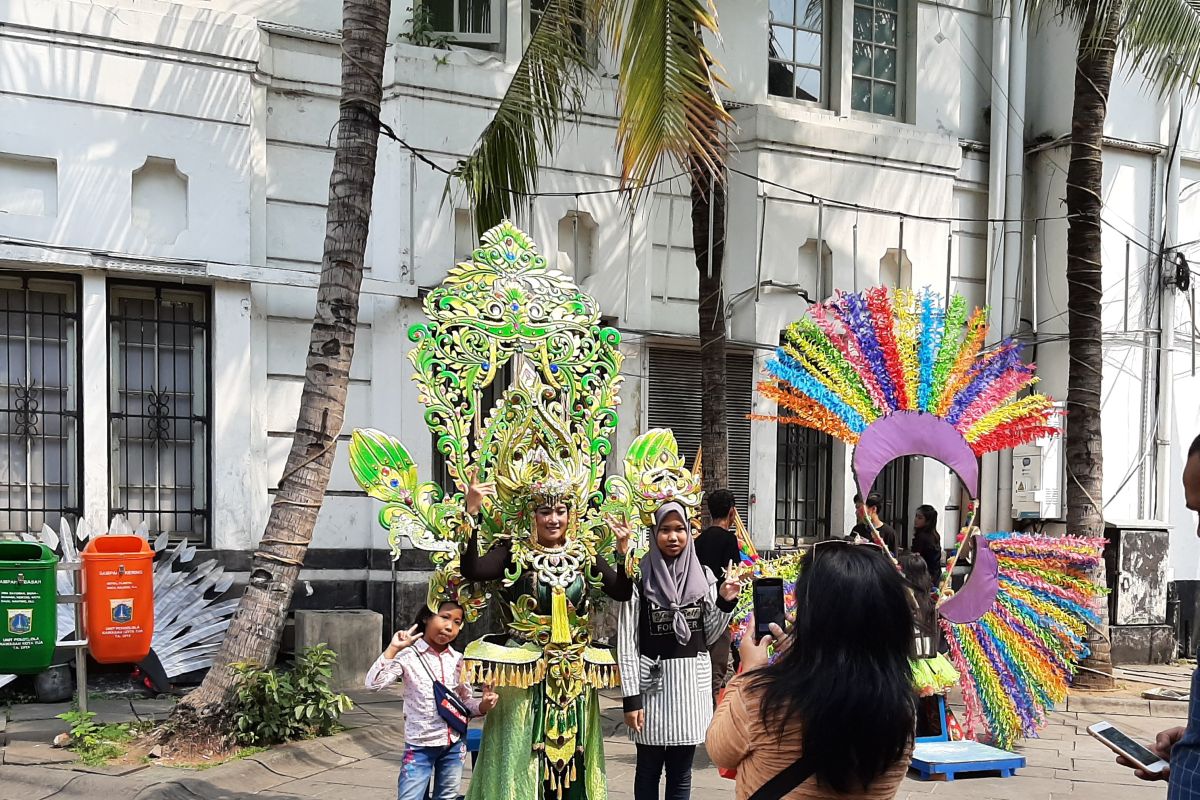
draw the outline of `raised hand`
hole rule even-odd
[[[479,469],[475,467],[469,475],[469,483],[465,499],[465,509],[468,515],[473,517],[479,514],[482,509],[484,497],[494,497],[496,493],[495,483],[491,482],[478,482]]]
[[[415,624],[406,630],[397,631],[393,636],[385,654],[389,658],[395,658],[397,654],[412,645],[423,636],[418,631],[418,626]]]
[[[720,596],[728,602],[734,601],[740,594],[742,587],[742,579],[735,567],[734,563],[731,559],[727,565],[725,571],[725,579],[719,590]]]
[[[616,537],[616,549],[617,553],[624,555],[628,553],[633,541],[633,533],[628,523],[613,516],[609,516],[605,518],[610,528]]]
[[[482,695],[479,707],[479,712],[481,715],[486,714],[496,707],[499,697],[490,684],[484,684],[482,688]]]

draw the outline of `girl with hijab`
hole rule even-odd
[[[641,578],[634,587],[632,598],[622,605],[618,626],[618,651],[625,721],[638,748],[633,800],[657,800],[662,772],[666,771],[666,800],[689,800],[692,764],[696,746],[703,742],[712,717],[710,645],[727,628],[740,591],[740,581],[728,572],[725,582],[718,588],[713,572],[699,563],[684,506],[670,501],[655,512],[649,552],[641,560]]]

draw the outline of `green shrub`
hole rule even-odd
[[[84,763],[90,765],[100,765],[108,760],[123,755],[125,751],[123,745],[134,738],[134,734],[129,724],[103,724],[92,721],[96,714],[92,712],[82,712],[76,709],[56,716],[69,724],[71,741],[69,748],[78,754]]]
[[[324,644],[318,644],[300,653],[292,670],[266,669],[257,664],[245,663],[235,664],[236,692],[234,704],[235,736],[241,744],[260,746],[330,734],[339,729],[338,722],[341,714],[353,706],[348,696],[334,692],[328,685],[337,655]]]

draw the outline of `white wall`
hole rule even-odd
[[[84,273],[85,381],[103,385],[104,276],[116,274],[213,285],[213,544],[242,550],[258,539],[290,443],[320,262],[339,77],[338,4],[228,0],[44,2],[21,1],[0,12],[0,112],[21,123],[0,129],[0,155],[55,159],[57,190],[53,209],[34,215],[0,215],[0,263],[21,268]],[[936,217],[985,217],[987,206],[987,106],[990,100],[991,8],[984,2],[916,5],[907,123],[773,99],[766,92],[766,2],[721,1],[722,39],[713,44],[736,102],[731,165],[737,170],[839,201]],[[596,263],[586,286],[625,330],[626,364],[618,452],[638,433],[645,417],[644,336],[696,334],[696,286],[688,187],[683,179],[661,186],[633,217],[616,194],[572,196],[570,192],[613,189],[619,181],[612,79],[597,79],[588,107],[541,169],[541,188],[569,194],[539,200],[516,215],[548,255],[559,251],[558,220],[574,210],[586,211],[598,224]],[[432,452],[405,359],[407,326],[419,319],[418,289],[439,283],[454,255],[454,208],[464,206],[459,192],[443,203],[446,178],[384,138],[380,146],[373,222],[346,426],[375,426],[401,436],[427,475]],[[520,43],[520,3],[509,2],[504,52],[437,52],[395,41],[408,13],[395,3],[383,117],[398,135],[448,168],[470,151],[511,75]],[[759,278],[802,285],[817,295],[818,208],[797,195],[732,175],[725,293],[746,296],[732,307],[731,334],[766,358],[784,326],[804,314],[805,304],[790,290],[753,290]],[[905,221],[904,248],[913,287],[946,285],[982,303],[989,259],[986,223],[919,221]],[[1115,492],[1138,445],[1128,432],[1140,425],[1140,372],[1146,349],[1113,339],[1107,352],[1105,424],[1113,514],[1136,513],[1138,479]],[[881,259],[900,246],[896,217],[825,208],[822,234],[829,289],[871,286],[879,280]],[[1032,137],[1062,135],[1069,122],[1071,34],[1044,24],[1031,39],[1026,131]],[[173,243],[154,243],[132,224],[132,173],[149,157],[171,159],[186,177],[187,226]],[[1106,218],[1144,242],[1160,211],[1154,154],[1114,149],[1106,155]],[[341,451],[313,545],[331,548],[382,547],[375,505],[356,490]],[[1036,291],[1039,331],[1047,339],[1065,331],[1064,225],[1054,220],[1039,226]],[[84,494],[89,518],[106,514],[104,394],[90,391],[85,408]],[[1161,141],[1159,108],[1136,82],[1116,85],[1109,133],[1131,141]],[[755,535],[761,545],[774,538],[775,430],[769,423],[753,427]],[[1066,150],[1049,149],[1029,160],[1028,205],[1037,214],[1060,215]],[[1107,330],[1124,321],[1124,238],[1105,234]],[[1190,342],[1176,345],[1176,457],[1200,421],[1189,416]],[[849,528],[851,484],[846,452],[839,445],[834,456],[833,530]],[[1049,340],[1038,347],[1045,390],[1065,393],[1065,345]],[[925,465],[912,495],[942,508],[953,487],[941,467]],[[1129,286],[1130,318],[1140,330],[1145,268],[1139,259]],[[1196,165],[1184,182],[1186,227],[1196,224]],[[1200,150],[1200,124],[1185,127],[1185,154]],[[1200,560],[1200,547],[1190,543],[1175,562]],[[764,193],[768,198],[761,259],[758,243]],[[1173,495],[1172,520],[1183,516]]]

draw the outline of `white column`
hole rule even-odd
[[[81,430],[83,445],[83,461],[81,465],[83,517],[95,528],[107,530],[109,519],[109,497],[108,350],[106,276],[100,272],[85,272],[82,277],[82,297],[79,335],[82,343],[82,357],[80,375],[82,389]]]
[[[252,367],[254,334],[251,315],[252,307],[249,286],[236,284],[218,284],[213,291],[210,336],[212,391],[212,407],[209,412],[212,461],[209,478],[211,489],[211,544],[216,549],[246,549],[257,539],[258,515],[253,512],[263,504],[264,495],[265,454],[255,445],[263,434],[261,427],[255,429],[252,409],[262,390],[261,382],[256,384]]]

